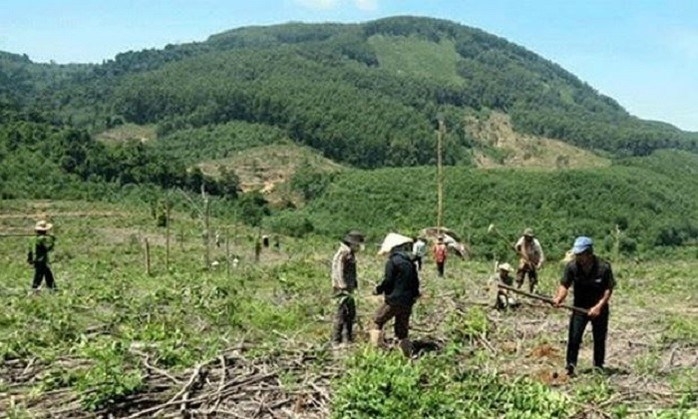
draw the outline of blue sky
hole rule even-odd
[[[34,62],[103,62],[121,52],[151,48],[161,48],[165,45],[204,40],[210,35],[242,26],[276,24],[291,21],[314,22],[360,22],[395,15],[414,15],[448,19],[467,26],[476,27],[520,45],[560,65],[602,93],[615,99],[632,114],[641,118],[668,122],[686,130],[698,131],[698,1],[691,0],[339,0],[3,0],[0,15],[0,50],[28,55]]]

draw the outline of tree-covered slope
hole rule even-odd
[[[642,252],[659,247],[668,247],[694,243],[698,240],[698,199],[698,180],[684,178],[698,167],[698,158],[695,154],[667,151],[604,168],[544,172],[505,169],[489,170],[450,168],[445,169],[444,202],[444,225],[461,232],[472,243],[477,256],[493,256],[506,257],[510,251],[499,237],[487,233],[488,225],[493,224],[514,241],[525,227],[533,227],[542,241],[549,249],[552,257],[559,257],[577,235],[590,235],[598,241],[600,249],[611,250],[616,226],[621,229],[620,251],[629,253]],[[407,234],[416,234],[418,229],[436,224],[437,192],[435,170],[430,167],[385,169],[370,171],[355,170],[340,173],[320,197],[295,216],[308,218],[317,231],[336,235],[349,228],[363,227],[377,238],[387,231],[400,231]]]
[[[25,101],[56,118],[96,132],[123,122],[157,125],[163,141],[176,132],[237,121],[274,127],[297,143],[314,147],[330,158],[364,168],[420,165],[433,162],[432,146],[437,115],[442,114],[448,127],[446,142],[450,151],[445,164],[471,164],[472,149],[478,146],[467,133],[465,124],[490,109],[508,114],[519,132],[559,139],[580,147],[620,155],[645,155],[658,148],[680,148],[698,151],[698,138],[666,124],[647,122],[634,118],[612,99],[604,96],[557,65],[516,44],[477,29],[442,20],[408,16],[383,19],[359,24],[290,24],[236,29],[213,36],[205,42],[168,46],[161,50],[126,52],[101,65],[83,68],[72,76],[73,83],[65,83],[63,76],[46,90],[48,75],[30,71],[33,89],[17,92]]]

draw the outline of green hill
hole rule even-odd
[[[596,239],[601,251],[610,252],[615,242],[613,233],[617,225],[622,231],[619,251],[629,254],[696,243],[698,239],[698,225],[695,220],[698,215],[698,183],[694,175],[690,180],[685,177],[698,168],[698,158],[695,154],[665,151],[648,157],[630,159],[608,167],[547,172],[504,169],[487,170],[456,168],[446,168],[444,191],[444,224],[459,232],[471,242],[477,257],[506,257],[511,252],[502,238],[488,234],[487,229],[492,223],[514,241],[525,227],[533,227],[553,258],[560,258],[576,235],[589,235]],[[317,232],[336,235],[347,229],[359,226],[371,233],[376,240],[388,230],[416,234],[420,228],[436,225],[436,170],[430,167],[406,169],[402,168],[361,171],[357,170],[340,173],[322,196],[296,215],[311,220]]]
[[[438,19],[403,16],[356,24],[294,24],[241,28],[210,37],[206,42],[167,46],[161,50],[128,51],[101,65],[68,67],[37,65],[22,59],[0,59],[0,74],[21,74],[25,89],[14,88],[10,95],[57,120],[98,133],[122,123],[155,125],[162,140],[183,131],[239,122],[269,126],[298,144],[310,146],[339,162],[365,168],[433,164],[432,140],[438,114],[442,114],[449,128],[446,140],[450,150],[446,165],[471,165],[480,145],[470,134],[469,125],[488,118],[490,109],[510,116],[515,132],[560,140],[585,149],[619,155],[646,155],[655,149],[670,148],[698,150],[698,137],[665,124],[643,121],[631,116],[620,106],[557,65],[520,46],[477,29]],[[204,142],[204,135],[191,140]]]
[[[477,29],[442,20],[403,16],[356,24],[292,24],[242,28],[211,36],[208,41],[122,54],[100,65],[33,64],[26,56],[0,53],[0,193],[3,198],[62,198],[113,199],[115,194],[140,188],[149,201],[175,187],[199,193],[202,184],[210,194],[233,202],[241,192],[263,191],[273,176],[274,189],[287,191],[281,207],[303,206],[286,198],[303,196],[306,206],[297,212],[283,211],[269,222],[276,228],[302,235],[312,230],[334,235],[346,228],[361,224],[377,235],[391,228],[411,229],[435,222],[435,147],[437,120],[443,117],[446,176],[446,220],[450,227],[466,231],[472,240],[485,245],[479,251],[487,257],[503,250],[482,229],[494,222],[513,236],[526,225],[539,229],[544,240],[559,249],[576,234],[592,234],[607,245],[617,224],[625,232],[620,247],[625,253],[696,243],[696,178],[698,134],[683,132],[668,124],[639,120],[561,67],[516,44]],[[233,158],[246,149],[267,167],[278,147],[291,144],[312,149],[315,157],[330,160],[349,169],[329,175],[311,164],[289,164],[277,173],[241,163]],[[271,196],[252,196],[240,202],[264,207]],[[227,166],[221,177],[212,167]]]

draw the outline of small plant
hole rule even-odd
[[[86,410],[95,411],[103,408],[120,400],[126,396],[134,393],[141,389],[143,385],[142,376],[138,370],[128,368],[129,364],[127,357],[118,341],[114,343],[95,348],[89,348],[87,352],[95,359],[96,363],[77,378],[76,387],[80,395],[81,404]]]
[[[489,332],[489,322],[487,318],[486,312],[479,307],[472,307],[465,312],[459,311],[455,311],[450,315],[449,322],[449,329],[453,339],[457,342],[468,342],[475,338],[483,337]]]
[[[332,418],[375,418],[420,417],[429,418],[460,417],[563,418],[570,414],[569,402],[565,396],[539,383],[524,379],[508,380],[492,373],[484,373],[455,365],[450,357],[442,354],[425,357],[416,362],[408,361],[401,354],[377,352],[367,349],[350,358],[346,374],[336,379]]]

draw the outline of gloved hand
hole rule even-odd
[[[380,286],[378,286],[374,289],[373,294],[374,295],[378,295],[382,294],[382,291]]]

